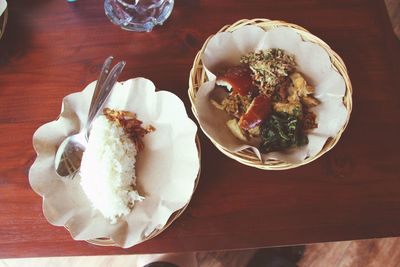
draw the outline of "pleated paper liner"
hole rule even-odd
[[[3,35],[6,27],[8,16],[8,9],[6,8],[4,12],[0,17],[0,40]]]
[[[298,167],[311,162],[320,157],[335,146],[339,140],[347,125],[349,120],[352,108],[352,87],[346,67],[343,61],[338,54],[331,49],[326,43],[300,26],[282,21],[263,19],[243,19],[231,25],[227,25],[221,28],[218,32],[232,32],[244,26],[251,25],[257,26],[267,31],[276,27],[288,27],[292,29],[301,36],[303,40],[317,44],[327,52],[330,58],[332,66],[343,78],[345,83],[346,89],[343,99],[343,103],[347,110],[347,117],[343,126],[334,137],[328,138],[322,149],[314,156],[307,158],[299,163],[290,163],[277,160],[269,160],[264,163],[259,160],[252,150],[248,149],[237,152],[233,152],[226,149],[220,145],[202,129],[203,131],[216,147],[225,155],[245,165],[265,170],[283,170]],[[207,45],[213,35],[205,41],[203,46],[196,56],[194,60],[193,66],[190,72],[188,93],[190,98],[192,111],[197,120],[199,120],[195,104],[196,95],[201,85],[208,81],[201,59]]]
[[[189,200],[184,207],[174,212],[170,217],[165,225],[160,229],[156,229],[142,240],[141,243],[151,239],[155,237],[160,234],[172,224],[185,210],[189,204],[190,200]],[[87,242],[94,245],[103,246],[118,246],[112,239],[108,238],[104,237],[106,238],[99,238],[88,240],[85,241]],[[198,150],[198,154],[199,162],[201,161],[201,147],[199,138],[196,135],[196,145]],[[200,165],[196,180],[194,185],[193,192],[194,193],[197,187],[200,177],[201,170],[201,166]]]

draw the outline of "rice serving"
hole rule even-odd
[[[83,190],[95,209],[99,210],[112,224],[116,223],[119,217],[129,214],[134,204],[134,201],[140,201],[144,199],[134,188],[136,184],[135,166],[136,158],[139,149],[132,138],[121,125],[118,120],[111,120],[108,116],[103,115],[96,118],[92,125],[87,147],[83,155],[80,172],[81,176],[81,185]],[[133,113],[129,113],[134,115],[134,119],[139,122],[136,117]]]

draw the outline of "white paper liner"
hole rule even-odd
[[[192,195],[199,170],[199,159],[195,139],[197,128],[195,124],[187,115],[183,102],[175,95],[166,91],[155,92],[155,85],[150,81],[142,77],[115,84],[111,95],[105,106],[116,109],[135,112],[146,127],[149,123],[157,129],[144,137],[145,149],[138,154],[136,165],[137,189],[146,199],[141,202],[135,202],[134,208],[130,214],[120,219],[117,224],[113,225],[98,211],[93,209],[89,201],[81,188],[79,175],[72,180],[58,177],[54,167],[54,157],[59,144],[70,134],[78,132],[84,125],[95,85],[95,81],[88,85],[82,92],[71,94],[64,98],[61,113],[59,119],[41,126],[35,133],[33,137],[34,147],[38,155],[30,170],[29,179],[31,186],[39,195],[43,196],[43,212],[48,221],[54,225],[67,227],[75,240],[87,240],[104,237],[109,237],[119,246],[126,248],[142,242],[150,234],[155,230],[163,228],[171,215],[188,203]]]
[[[201,58],[209,81],[200,86],[196,96],[195,105],[200,125],[207,135],[216,141],[219,145],[232,152],[237,152],[249,148],[264,162],[273,159],[289,163],[298,163],[309,157],[315,156],[323,147],[327,139],[336,135],[345,124],[348,113],[343,103],[343,98],[345,94],[345,83],[343,77],[333,68],[328,54],[323,48],[314,43],[303,41],[300,35],[288,27],[279,27],[266,31],[256,26],[244,26],[233,32],[226,32],[218,33],[212,37],[207,45]],[[259,152],[258,148],[245,143],[234,137],[226,125],[226,121],[230,118],[225,111],[221,111],[211,104],[211,93],[215,87],[216,73],[227,67],[238,65],[242,55],[252,52],[271,48],[280,48],[295,56],[297,68],[305,77],[308,83],[316,87],[315,97],[322,101],[320,105],[312,109],[317,116],[318,128],[311,130],[308,135],[309,139],[309,145],[280,152],[274,152],[263,154]]]
[[[5,10],[7,6],[7,4],[6,0],[0,0],[0,16],[2,15]]]

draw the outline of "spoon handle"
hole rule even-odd
[[[108,76],[110,68],[113,58],[113,56],[109,56],[105,61],[103,65],[98,79],[95,88],[89,109],[86,127],[87,128],[95,116],[97,112],[96,108],[95,107],[98,100],[98,97],[100,93],[102,87],[105,81]]]
[[[106,101],[119,76],[123,69],[125,65],[125,61],[121,61],[113,67],[106,79],[104,83],[100,89],[98,95],[94,100],[93,107],[93,114],[90,118],[89,116],[86,126],[86,138],[88,138],[90,129],[91,128],[91,124],[94,118],[98,112],[102,107]]]

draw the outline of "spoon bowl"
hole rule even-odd
[[[124,60],[115,65],[109,73],[109,68],[113,58],[109,57],[105,62],[95,88],[88,114],[87,122],[84,128],[78,133],[67,137],[60,145],[56,153],[55,160],[55,169],[58,176],[65,178],[74,178],[80,168],[82,157],[87,145],[92,121],[102,108],[108,97],[117,80],[125,65]]]
[[[85,151],[88,142],[85,136],[85,132],[82,131],[77,134],[67,137],[60,145],[58,149],[55,158],[55,162],[59,164],[56,167],[56,171],[59,176],[64,177],[72,176],[72,179],[76,174],[76,170],[78,170],[80,166],[82,158],[83,152]]]

